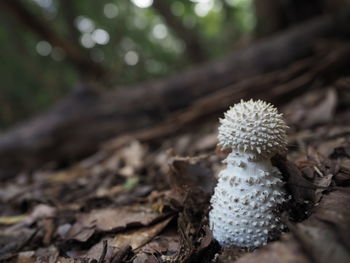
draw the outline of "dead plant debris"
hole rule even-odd
[[[0,194],[0,261],[24,263],[39,262],[63,263],[90,262],[235,262],[243,263],[256,262],[297,262],[301,263],[322,262],[350,262],[350,125],[343,120],[350,120],[350,112],[344,110],[344,91],[350,87],[343,80],[324,92],[314,91],[302,98],[302,102],[293,102],[283,107],[290,127],[288,156],[275,156],[274,163],[282,172],[291,198],[285,209],[285,222],[290,230],[276,240],[259,249],[244,249],[240,248],[222,249],[212,237],[208,224],[209,200],[216,182],[216,175],[222,166],[221,162],[227,154],[216,148],[216,119],[158,142],[141,142],[133,140],[117,148],[109,147],[82,161],[59,171],[47,167],[39,170],[20,174],[15,178],[1,183]]]

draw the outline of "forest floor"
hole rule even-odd
[[[208,225],[209,200],[214,188],[218,171],[223,168],[222,160],[228,155],[217,147],[217,118],[208,119],[187,127],[176,134],[163,138],[140,141],[132,137],[106,142],[99,152],[71,166],[57,171],[54,163],[50,163],[41,169],[20,174],[1,183],[0,194],[0,261],[21,263],[44,262],[233,262],[350,262],[350,125],[349,98],[350,79],[341,79],[327,89],[315,90],[306,93],[280,108],[290,129],[288,133],[289,147],[287,156],[276,156],[273,161],[282,173],[291,198],[283,215],[283,219],[289,230],[281,235],[279,239],[255,249],[232,248],[223,249],[213,240]]]

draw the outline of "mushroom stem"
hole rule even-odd
[[[272,166],[270,159],[255,160],[253,153],[239,152],[231,152],[226,160],[227,164],[227,168],[220,172],[219,179],[215,192],[211,200],[212,208],[209,215],[211,228],[214,236],[223,247],[227,247],[233,245],[245,247],[259,246],[265,244],[272,235],[282,227],[280,219],[276,214],[279,205],[285,201],[285,197],[281,175],[277,168]]]

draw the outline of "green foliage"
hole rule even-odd
[[[113,72],[113,79],[107,86],[115,88],[122,84],[135,83],[157,78],[180,71],[192,64],[185,41],[179,37],[173,29],[167,25],[164,19],[154,7],[142,8],[135,5],[139,0],[103,0],[97,1],[31,0],[21,2],[25,7],[44,23],[48,24],[59,37],[66,39],[79,46],[84,53],[92,58],[96,63]],[[1,58],[0,69],[1,84],[0,95],[0,127],[5,127],[46,108],[63,96],[79,82],[90,77],[85,75],[80,76],[76,67],[70,63],[67,57],[60,48],[53,47],[33,32],[19,23],[10,14],[6,14],[0,18],[3,25],[0,29]],[[254,28],[254,18],[251,0],[167,0],[174,15],[176,15],[189,31],[196,32],[209,60],[222,56],[230,50],[241,37],[251,34]],[[75,26],[80,22],[81,27],[90,25],[90,29],[80,30]],[[95,35],[95,42],[90,40]]]

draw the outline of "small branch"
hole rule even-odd
[[[100,257],[98,261],[98,263],[103,263],[106,256],[107,251],[108,247],[108,242],[107,240],[103,240],[103,250]]]

